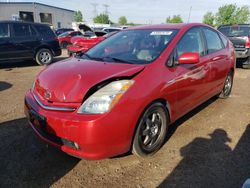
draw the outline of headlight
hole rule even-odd
[[[115,81],[110,83],[102,88],[96,92],[85,101],[81,106],[78,111],[78,113],[83,114],[102,114],[111,110],[113,107],[119,100],[126,91],[133,85],[134,81],[132,80],[118,80],[120,81]]]

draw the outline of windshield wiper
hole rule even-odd
[[[89,55],[86,53],[83,52],[79,55],[81,59],[83,55],[84,56],[91,60],[102,61],[103,61],[103,58],[95,57],[93,57]]]
[[[130,64],[134,64],[134,62],[127,60],[122,59],[115,57],[106,56],[106,57],[101,58],[104,60],[104,61],[108,59],[109,60],[111,60],[117,62],[125,63]]]

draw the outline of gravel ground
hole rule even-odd
[[[142,159],[130,154],[119,157],[97,161],[80,160],[67,155],[53,148],[48,146],[37,138],[29,126],[23,112],[23,100],[25,92],[30,88],[37,73],[44,68],[30,62],[0,64],[0,183],[0,187],[98,187],[219,187],[241,187],[244,181],[250,176],[250,70],[237,69],[234,84],[233,92],[230,98],[223,100],[213,98],[186,115],[171,126],[166,143],[155,156]]]

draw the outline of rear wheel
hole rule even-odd
[[[224,85],[223,89],[220,94],[219,97],[224,99],[229,97],[231,93],[233,84],[233,73],[231,70],[229,74],[228,74],[224,83]]]
[[[68,44],[67,42],[62,42],[61,45],[62,48],[65,49],[67,48]]]
[[[249,69],[250,69],[250,58],[249,56],[245,62],[243,62],[242,67],[242,68]]]
[[[51,63],[53,59],[53,57],[52,53],[49,49],[43,48],[39,50],[38,50],[35,57],[36,61],[39,65],[47,65]]]
[[[139,123],[134,137],[132,149],[133,154],[143,157],[146,156],[151,155],[158,151],[163,144],[164,142],[167,130],[167,126],[169,122],[169,119],[167,113],[163,104],[157,102],[149,106],[143,114],[139,121]]]

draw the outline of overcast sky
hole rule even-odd
[[[204,14],[208,11],[216,12],[219,7],[225,4],[235,3],[239,6],[246,5],[250,7],[250,0],[57,0],[37,0],[36,2],[47,4],[69,9],[76,10],[81,10],[86,21],[91,22],[94,15],[94,9],[92,5],[94,3],[98,4],[97,9],[98,13],[102,13],[104,9],[103,3],[109,5],[109,14],[110,18],[113,22],[117,22],[120,16],[126,16],[128,22],[140,23],[145,24],[151,23],[154,24],[161,23],[165,22],[167,16],[171,16],[176,14],[180,14],[184,22],[188,22],[190,7],[192,7],[191,12],[190,18],[190,22],[201,22]],[[35,1],[29,0],[25,0],[28,1]],[[15,0],[16,2],[20,0]]]

